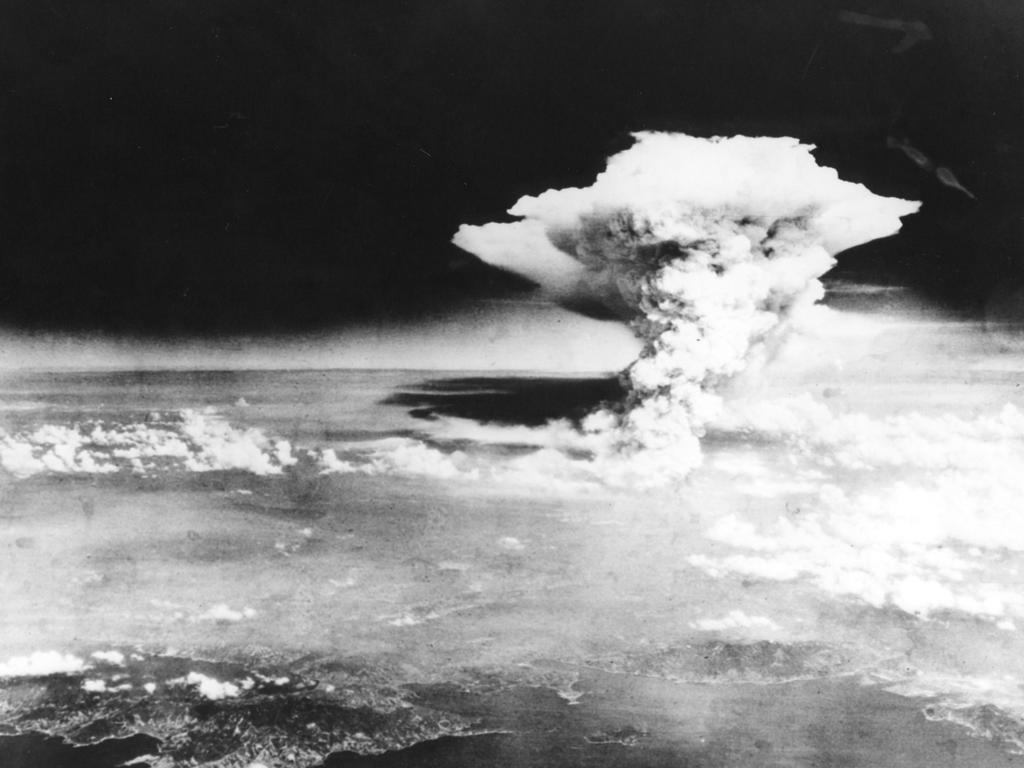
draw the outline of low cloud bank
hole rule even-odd
[[[878,607],[891,606],[926,618],[948,610],[995,620],[1024,616],[1024,600],[1003,554],[1024,552],[1024,533],[1019,524],[1019,502],[1024,493],[1024,413],[1009,404],[996,413],[972,417],[912,413],[878,418],[859,413],[838,414],[810,397],[738,403],[716,421],[712,431],[719,436],[738,434],[746,447],[756,446],[753,461],[722,461],[719,468],[742,489],[770,498],[773,494],[757,492],[775,487],[775,497],[787,503],[774,517],[734,512],[716,520],[705,533],[711,540],[733,547],[733,554],[690,556],[690,563],[717,577],[731,574],[777,581],[808,579],[830,594],[858,599]],[[760,459],[772,455],[771,464]]]
[[[85,670],[89,668],[84,660],[71,654],[61,653],[54,651],[36,651],[27,656],[13,657],[6,662],[0,663],[0,677],[38,677],[59,674],[74,674]]]
[[[237,429],[213,411],[184,410],[167,414],[153,413],[140,423],[108,423],[101,421],[88,421],[66,425],[45,424],[31,430],[13,433],[0,433],[0,467],[16,477],[22,478],[42,473],[75,474],[101,474],[129,471],[141,473],[172,470],[183,470],[195,472],[241,470],[260,475],[280,474],[284,469],[297,463],[289,441],[269,438],[259,428]]]

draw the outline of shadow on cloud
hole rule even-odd
[[[466,377],[428,380],[418,385],[416,390],[394,393],[384,400],[385,404],[406,407],[412,416],[423,419],[446,417],[463,418],[481,422],[511,425],[540,426],[552,421],[564,419],[577,422],[605,402],[621,400],[625,392],[617,377],[588,378],[512,377]]]

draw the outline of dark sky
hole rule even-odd
[[[522,194],[589,182],[634,129],[661,129],[712,134],[789,134],[819,145],[818,159],[878,192],[922,199],[926,205],[898,237],[842,258],[846,273],[910,282],[951,304],[973,309],[1007,303],[1023,282],[1024,5],[1017,0],[618,0],[303,0],[1,0],[0,5],[0,322],[7,326],[162,334],[282,331],[343,325],[351,320],[430,311],[462,298],[511,295],[523,283],[484,267],[448,244],[459,223],[496,220]],[[898,149],[886,148],[886,137],[907,141],[937,166],[947,166],[976,199],[943,184]],[[929,36],[898,52],[904,32],[859,20],[867,17],[923,23]]]

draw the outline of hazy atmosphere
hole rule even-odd
[[[693,2],[317,2],[148,0],[120,3],[38,1],[0,4],[0,765],[22,768],[361,766],[1008,766],[1024,760],[1024,394],[1024,166],[1024,9],[1009,1]]]

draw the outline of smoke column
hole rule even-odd
[[[628,393],[624,402],[598,411],[584,420],[583,431],[600,439],[602,448],[619,457],[642,457],[647,473],[684,473],[700,463],[699,437],[721,408],[720,389],[781,337],[792,317],[824,296],[819,278],[833,265],[835,252],[899,231],[901,217],[917,211],[919,203],[874,195],[862,185],[842,181],[833,169],[818,166],[809,147],[791,138],[737,137],[704,139],[680,134],[641,132],[632,147],[608,159],[607,167],[588,188],[569,188],[521,198],[508,212],[519,221],[460,227],[453,243],[488,263],[532,278],[555,301],[598,301],[626,317],[644,346],[638,359],[622,374]]]

